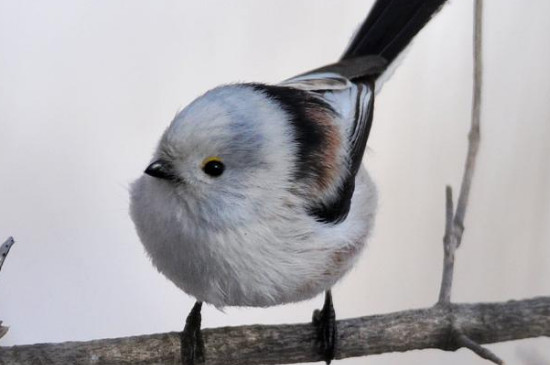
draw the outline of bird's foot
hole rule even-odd
[[[336,323],[336,318],[330,290],[325,293],[325,300],[323,308],[320,310],[315,310],[313,314],[313,323],[317,331],[317,339],[319,343],[319,349],[324,361],[329,365],[334,358],[336,347],[336,336],[337,332]]]
[[[186,323],[182,333],[181,334],[181,359],[182,365],[194,365],[204,363],[204,344],[201,333],[201,312],[202,302],[196,302],[194,306],[186,319]]]

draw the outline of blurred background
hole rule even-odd
[[[11,328],[0,345],[94,339],[180,330],[193,301],[151,267],[128,215],[128,186],[146,167],[158,138],[176,112],[200,94],[219,84],[240,81],[275,82],[336,60],[374,1],[370,0],[187,1],[105,0],[51,0],[47,2],[0,0],[0,242],[12,234],[17,241],[0,273],[0,319]],[[452,0],[418,37],[400,66],[378,95],[373,129],[365,162],[379,186],[380,203],[376,229],[357,267],[334,288],[336,316],[344,318],[429,306],[436,302],[441,274],[445,184],[451,184],[457,193],[462,173],[470,118],[472,59],[472,1]],[[486,0],[485,4],[484,43],[485,67],[481,145],[462,246],[458,252],[453,298],[457,302],[500,301],[550,294],[550,22],[550,1]],[[321,295],[311,301],[267,309],[228,308],[225,314],[208,305],[203,311],[204,327],[261,323],[306,322],[322,303]],[[453,353],[431,350],[344,360],[337,364],[486,364],[466,349]],[[488,346],[510,364],[550,364],[550,339],[532,339]]]

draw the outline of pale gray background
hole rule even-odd
[[[308,1],[148,1],[142,0],[60,1],[0,0],[0,241],[12,234],[17,240],[0,276],[0,319],[12,327],[0,345],[54,341],[81,340],[179,330],[193,301],[151,268],[128,216],[128,184],[142,172],[160,135],[178,109],[216,84],[238,81],[274,82],[336,60],[371,5],[373,0]],[[340,318],[387,312],[432,305],[437,297],[441,268],[445,183],[457,187],[461,176],[470,114],[472,1],[453,0],[416,41],[401,66],[379,95],[366,163],[380,187],[380,207],[376,229],[357,267],[335,289],[335,306]],[[550,2],[545,0],[487,0],[485,30],[485,78],[482,143],[463,245],[459,252],[454,294],[456,301],[496,301],[550,294],[550,21]],[[209,306],[204,309],[204,326],[307,321],[322,297],[303,303],[267,309],[230,309],[224,314]],[[346,360],[338,364],[485,364],[465,349],[453,354],[433,350]],[[490,346],[511,364],[550,364],[550,339],[539,339]]]

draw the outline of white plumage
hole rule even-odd
[[[163,159],[171,161],[175,174],[182,179],[175,182],[144,175],[133,184],[131,192],[131,214],[141,239],[155,266],[180,288],[197,299],[218,306],[267,306],[307,299],[329,289],[351,268],[373,227],[376,204],[375,186],[364,169],[358,174],[352,202],[347,218],[339,224],[321,222],[307,211],[312,188],[296,179],[294,172],[298,148],[289,114],[276,102],[250,85],[228,85],[213,90],[200,97],[177,115],[161,139],[153,160]],[[356,102],[362,102],[361,108],[366,107],[370,99],[357,99],[357,86],[349,82],[327,93],[325,99],[339,114],[330,120],[342,141],[346,141],[356,117]],[[338,157],[337,176],[325,191],[329,195],[334,192],[346,170],[347,143],[342,143],[336,150]],[[220,157],[227,168],[220,177],[210,177],[201,169],[203,161],[211,156]],[[287,81],[286,85],[301,86]]]

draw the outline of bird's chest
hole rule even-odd
[[[230,305],[251,306],[266,306],[305,299],[322,291],[316,286],[324,284],[318,278],[329,280],[335,262],[342,259],[340,251],[322,242],[312,227],[294,218],[277,222],[258,219],[223,230],[201,232],[181,231],[179,237],[174,237],[164,242],[167,246],[159,259],[155,261],[155,254],[151,251],[151,256],[159,269],[182,289],[198,299],[221,307]],[[179,246],[175,249],[174,242]]]

